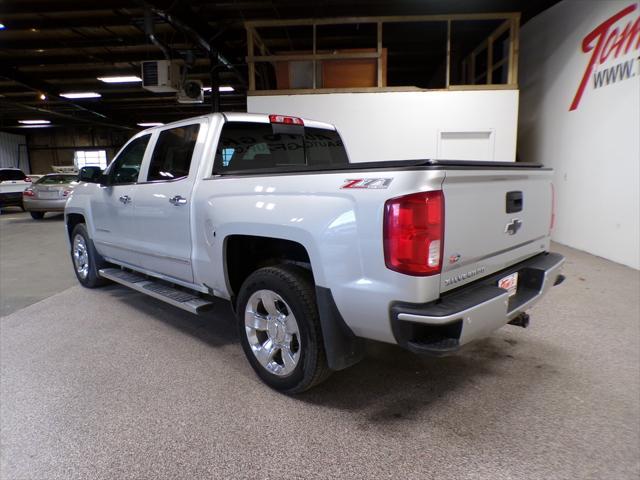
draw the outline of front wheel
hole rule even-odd
[[[289,394],[300,393],[325,380],[331,372],[327,365],[315,296],[314,284],[309,273],[298,267],[284,265],[259,269],[248,277],[242,286],[238,297],[237,310],[239,333],[243,349],[251,365],[263,382],[276,390]]]
[[[99,276],[98,270],[106,266],[105,260],[97,253],[84,224],[77,224],[73,230],[71,238],[71,256],[76,276],[78,280],[84,287],[90,288],[94,288],[107,284],[107,280]]]
[[[44,218],[45,212],[41,212],[31,211],[30,213],[31,217],[35,220],[40,220]]]

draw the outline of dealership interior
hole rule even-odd
[[[402,479],[639,479],[640,470],[640,3],[634,0],[117,0],[1,0],[0,5],[0,479]]]

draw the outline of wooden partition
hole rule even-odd
[[[386,86],[387,52],[383,45],[383,25],[388,23],[411,22],[444,22],[447,26],[446,57],[446,83],[444,89],[451,90],[482,89],[517,89],[518,37],[519,33],[520,13],[494,13],[490,14],[467,14],[336,18],[284,20],[258,20],[245,22],[248,49],[246,58],[249,74],[249,95],[264,95],[288,93],[317,93],[338,92],[423,90],[412,85],[391,87]],[[451,45],[452,22],[488,21],[503,20],[498,28],[485,39],[462,61],[463,81],[453,84],[451,73]],[[317,27],[323,25],[345,25],[350,24],[376,24],[377,30],[375,48],[343,49],[329,51],[317,49]],[[270,28],[303,27],[311,27],[313,48],[309,51],[270,52],[260,32]],[[274,90],[256,90],[256,63],[270,62],[275,68],[278,89]],[[501,58],[493,58],[494,44],[499,40],[504,41],[505,33],[508,39],[508,54]],[[299,67],[306,76],[307,82],[292,81],[291,70]],[[506,81],[495,81],[495,72],[507,68]],[[485,69],[477,69],[477,58],[486,52]]]

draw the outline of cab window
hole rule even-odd
[[[115,160],[109,172],[110,184],[115,185],[128,184],[137,182],[138,177],[146,148],[150,139],[151,135],[147,134],[131,141],[118,156]]]
[[[161,131],[155,146],[152,156],[147,177],[147,181],[161,181],[174,180],[187,177],[188,175],[200,127],[200,124],[194,124],[185,126],[173,128]]]

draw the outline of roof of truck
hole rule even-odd
[[[158,129],[163,129],[170,126],[182,124],[186,121],[191,121],[206,118],[218,117],[222,116],[226,121],[241,122],[270,123],[269,115],[273,115],[273,113],[253,113],[231,112],[222,112],[218,113],[212,113],[195,117],[184,119],[166,124],[153,127],[143,130],[144,131],[152,131]],[[331,130],[336,130],[335,126],[329,123],[314,120],[300,117],[296,118],[301,118],[305,126],[315,128]],[[286,114],[277,113],[277,115],[291,116]]]

